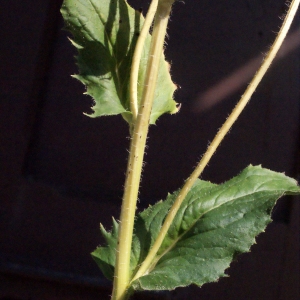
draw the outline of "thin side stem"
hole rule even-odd
[[[118,245],[116,256],[116,262],[114,278],[114,285],[113,289],[112,300],[122,300],[126,299],[129,286],[130,276],[130,258],[133,230],[134,220],[142,167],[150,116],[158,73],[160,59],[162,54],[168,19],[173,1],[169,6],[159,4],[157,10],[154,25],[148,61],[140,110],[138,114],[132,137],[124,191],[123,201],[121,211]]]
[[[137,93],[138,85],[138,76],[139,68],[143,47],[148,34],[156,12],[158,3],[158,0],[152,0],[145,19],[142,29],[140,33],[136,44],[132,61],[130,77],[130,106],[132,114],[132,120],[134,125],[136,120],[138,112],[138,91]]]
[[[133,281],[146,274],[150,271],[158,251],[172,223],[175,216],[187,194],[197,179],[201,174],[223,139],[239,116],[249,101],[252,95],[274,59],[286,36],[298,8],[300,0],[293,0],[291,4],[282,26],[273,44],[260,68],[248,86],[245,92],[236,106],[215,137],[204,155],[191,175],[186,181],[178,196],[168,214],[157,238],[153,246],[132,281]]]

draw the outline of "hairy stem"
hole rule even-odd
[[[156,12],[158,3],[158,0],[152,0],[145,19],[144,23],[136,44],[132,61],[130,77],[130,107],[132,114],[132,121],[134,125],[137,117],[138,111],[138,95],[137,91],[138,87],[138,76],[139,68],[143,47],[148,34]]]
[[[274,42],[260,68],[248,86],[245,92],[236,106],[215,137],[204,155],[191,175],[186,181],[178,196],[168,214],[157,238],[146,258],[135,275],[132,281],[133,281],[148,273],[151,269],[157,253],[171,225],[176,214],[187,194],[197,179],[201,174],[223,139],[239,116],[249,101],[252,95],[274,59],[287,34],[299,5],[300,0],[293,0],[288,11],[282,26]]]
[[[144,154],[151,110],[153,101],[155,88],[158,75],[159,64],[163,48],[167,25],[170,12],[173,1],[168,1],[168,6],[163,0],[158,6],[155,18],[151,43],[146,73],[143,94],[140,108],[134,128],[130,148],[123,199],[121,211],[118,245],[116,256],[116,262],[114,278],[114,285],[113,289],[112,300],[122,300],[126,299],[130,280],[130,257],[135,213],[142,168]]]

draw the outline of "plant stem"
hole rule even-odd
[[[157,11],[155,19],[145,79],[142,99],[140,108],[134,128],[130,148],[129,160],[128,162],[121,214],[119,231],[118,248],[116,252],[116,262],[114,278],[114,285],[113,289],[112,300],[125,300],[130,280],[130,259],[134,220],[142,167],[150,116],[158,73],[160,60],[163,49],[164,42],[168,20],[173,0],[168,0],[168,6],[165,1],[161,0],[158,5]]]
[[[153,262],[156,263],[155,257],[174,219],[176,214],[187,194],[208,163],[223,139],[239,116],[249,101],[252,95],[274,59],[286,36],[298,8],[300,0],[293,0],[288,11],[282,26],[274,42],[260,68],[248,86],[245,92],[236,106],[215,137],[202,158],[193,172],[187,180],[177,197],[166,218],[158,236],[147,256],[132,280],[133,281],[146,274],[153,268]]]
[[[138,95],[137,91],[138,83],[138,76],[139,68],[143,47],[148,34],[156,12],[158,3],[158,0],[152,0],[145,19],[142,29],[140,33],[136,44],[132,61],[130,77],[130,107],[132,114],[132,121],[134,125],[137,117],[138,111]]]

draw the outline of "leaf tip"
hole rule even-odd
[[[100,224],[100,230],[103,236],[106,236],[108,234],[106,230],[102,224],[101,222]]]
[[[85,112],[82,114],[90,118],[96,118],[97,117],[93,112],[92,114],[86,113]]]
[[[113,217],[112,216],[113,227],[113,231],[116,232],[117,232],[119,226],[119,222]]]
[[[77,43],[72,39],[68,37],[68,39],[75,48],[79,50],[84,48],[84,47]]]

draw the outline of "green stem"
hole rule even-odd
[[[121,213],[119,231],[118,248],[116,252],[116,262],[114,278],[114,285],[113,289],[112,300],[122,300],[126,299],[126,295],[130,280],[130,259],[133,229],[135,213],[142,168],[144,154],[148,130],[151,111],[158,74],[159,64],[163,50],[164,41],[166,33],[167,24],[173,1],[168,0],[167,3],[161,0],[158,6],[154,24],[152,37],[148,61],[140,110],[135,124],[131,142],[129,158],[127,169]]]
[[[144,23],[136,44],[132,61],[130,77],[130,106],[132,114],[132,120],[134,125],[136,120],[138,112],[138,94],[137,90],[138,84],[138,76],[139,68],[143,47],[148,34],[156,12],[158,3],[158,0],[152,0],[145,19]]]
[[[158,251],[174,219],[176,214],[187,194],[208,163],[223,139],[239,116],[249,101],[252,95],[274,59],[286,36],[298,8],[300,0],[293,0],[287,14],[282,26],[273,44],[260,68],[248,86],[245,92],[236,106],[215,137],[202,158],[193,172],[187,180],[177,197],[166,218],[158,236],[147,256],[132,280],[132,282],[142,276],[150,272],[157,260],[155,259]]]

